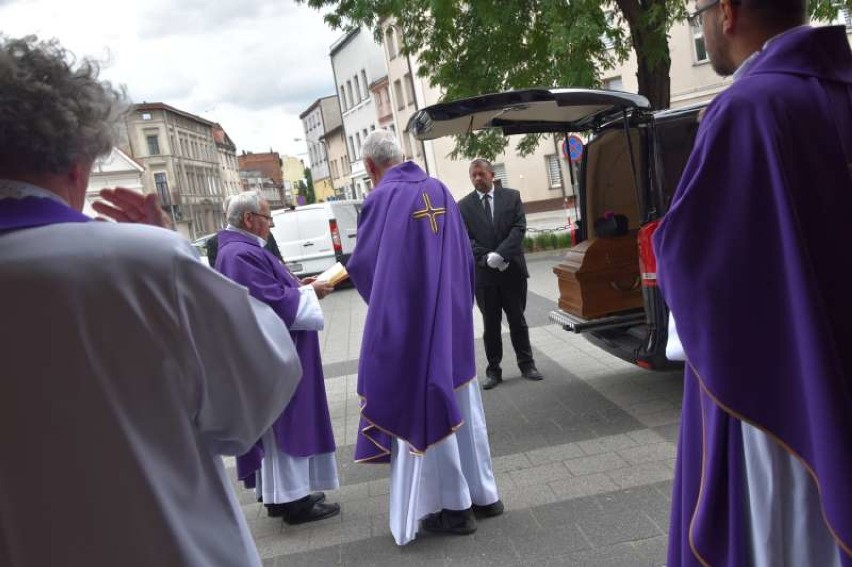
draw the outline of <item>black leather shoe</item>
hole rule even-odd
[[[487,518],[501,515],[504,511],[504,505],[500,499],[495,502],[487,505],[478,505],[474,504],[472,507],[474,515],[478,518]]]
[[[533,381],[539,381],[543,379],[543,375],[537,370],[535,366],[532,366],[523,370],[522,371],[522,375],[525,379]]]
[[[318,493],[311,494],[295,502],[282,504],[269,504],[265,505],[268,517],[283,517],[288,506],[291,506],[298,503],[301,506],[308,508],[314,505],[325,501],[326,497],[325,493],[321,492],[316,492]]]
[[[283,521],[290,525],[295,525],[322,520],[328,518],[338,515],[341,509],[338,503],[329,504],[325,503],[317,503],[308,508],[302,507],[300,510],[293,512],[286,510],[283,516]]]
[[[482,388],[485,390],[489,390],[497,386],[501,381],[502,383],[502,379],[499,375],[495,375],[487,375],[485,379],[482,382]]]
[[[440,512],[431,514],[424,518],[421,525],[424,530],[435,533],[444,533],[458,535],[468,535],[473,533],[477,530],[476,520],[471,508],[461,511],[444,509]]]

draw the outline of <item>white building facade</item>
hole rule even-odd
[[[382,46],[376,43],[371,32],[363,27],[352,31],[333,44],[330,53],[346,139],[347,152],[351,166],[351,184],[347,191],[346,198],[362,198],[370,190],[370,182],[361,157],[361,145],[368,134],[377,128],[377,117],[370,86],[377,80],[387,75],[386,60]]]
[[[143,176],[145,169],[142,165],[118,148],[113,148],[108,155],[96,160],[93,165],[88,184],[84,206],[83,213],[94,218],[97,214],[90,205],[99,198],[99,194],[102,189],[120,187],[146,194],[143,183]]]

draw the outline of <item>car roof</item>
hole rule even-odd
[[[531,89],[507,91],[432,105],[416,112],[410,119],[407,128],[418,140],[429,140],[451,135],[463,134],[482,129],[499,128],[506,135],[532,133],[580,131],[589,130],[630,110],[650,110],[651,106],[647,98],[637,94],[620,91],[593,89],[558,88],[554,89]]]

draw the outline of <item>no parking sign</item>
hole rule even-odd
[[[580,161],[582,157],[584,145],[582,139],[578,136],[573,134],[568,136],[566,140],[563,141],[562,148],[564,157],[576,163]]]

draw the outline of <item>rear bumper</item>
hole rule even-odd
[[[645,313],[641,311],[591,320],[586,320],[560,310],[550,312],[550,320],[562,326],[565,330],[583,335],[588,341],[617,358],[649,370],[672,370],[684,366],[679,362],[669,361],[665,355],[665,343],[649,340],[650,332]]]

